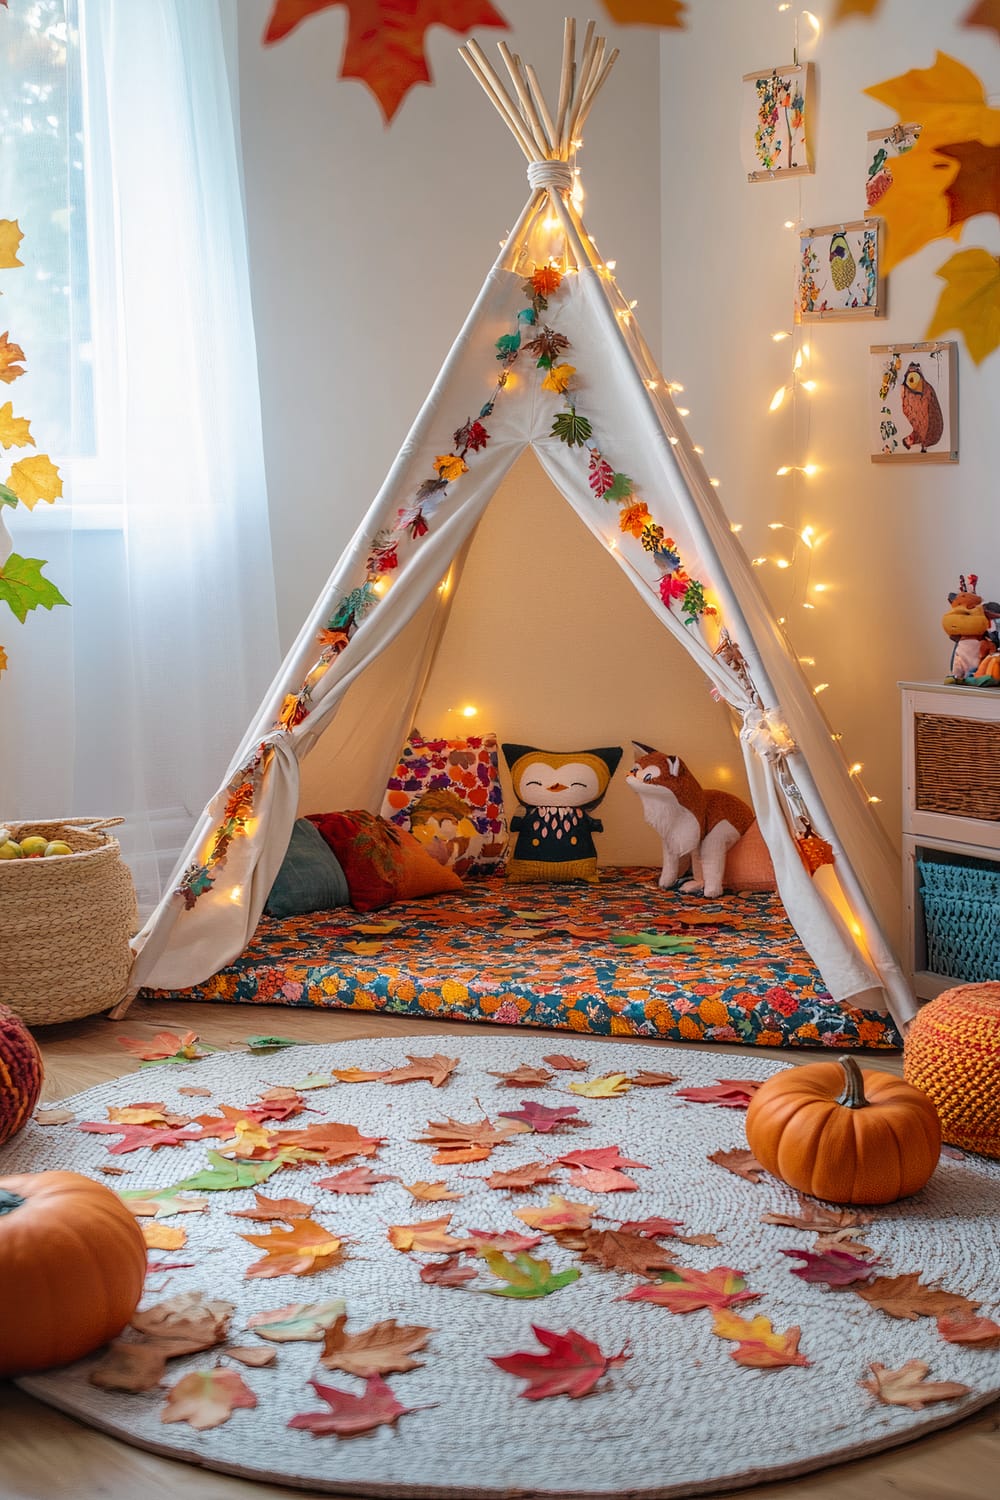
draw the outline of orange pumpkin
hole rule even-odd
[[[935,1105],[924,1092],[892,1074],[873,1071],[863,1073],[853,1059],[844,1057],[835,1061],[793,1067],[767,1080],[756,1092],[747,1111],[746,1128],[748,1144],[755,1157],[769,1171],[795,1189],[835,1203],[872,1204],[888,1203],[917,1192],[930,1179],[940,1156],[941,1128]]]
[[[113,1191],[81,1174],[51,1171],[0,1178],[0,1378],[48,1369],[82,1358],[121,1332],[139,1303],[146,1269],[146,1244],[136,1220]]]

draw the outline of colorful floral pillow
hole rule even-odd
[[[409,833],[363,809],[314,815],[309,817],[338,859],[346,877],[352,906],[359,911],[372,911],[391,904],[429,895],[462,890],[462,882],[456,874],[431,857]]]
[[[414,732],[406,742],[383,799],[381,815],[396,826],[411,833],[433,859],[461,876],[493,874],[502,865],[507,847],[508,834],[498,767],[498,746],[495,734],[458,739],[425,739]]]

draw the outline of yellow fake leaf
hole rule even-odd
[[[441,479],[448,481],[455,480],[467,471],[468,466],[462,458],[455,454],[438,455],[434,461],[433,467]]]
[[[183,1228],[170,1226],[155,1221],[151,1223],[144,1223],[140,1226],[147,1246],[152,1249],[173,1250],[182,1248],[187,1243],[187,1233]]]
[[[684,29],[686,24],[684,16],[687,7],[683,0],[604,0],[604,6],[613,21],[619,24],[638,24],[665,28]]]
[[[801,1330],[797,1325],[779,1334],[773,1327],[769,1318],[761,1315],[746,1320],[727,1308],[714,1309],[712,1332],[718,1337],[735,1342],[739,1346],[729,1355],[737,1364],[754,1368],[778,1368],[793,1365],[807,1366],[810,1361],[797,1349]]]
[[[885,224],[885,242],[882,265],[889,272],[933,239],[944,237],[960,238],[962,224],[951,225],[951,208],[947,193],[959,172],[959,163],[940,155],[922,138],[912,151],[894,159],[892,165],[892,182],[879,201],[878,211]]]
[[[30,511],[40,499],[50,503],[63,494],[63,488],[58,469],[46,454],[23,458],[14,464],[7,481],[7,485]]]
[[[6,402],[0,409],[0,443],[4,448],[34,446],[34,439],[30,436],[30,420],[13,416],[12,402]]]
[[[613,1073],[608,1075],[590,1080],[568,1084],[569,1091],[588,1098],[601,1098],[616,1097],[628,1091],[631,1085],[625,1073]]]
[[[881,0],[838,0],[837,8],[831,21],[835,24],[853,15],[860,15],[873,17],[881,4]]]
[[[962,334],[971,357],[977,365],[1000,346],[1000,259],[980,247],[958,252],[935,273],[946,283],[925,336],[928,340],[939,338],[945,332],[956,330]]]
[[[983,84],[976,74],[952,57],[938,51],[934,65],[926,69],[915,69],[868,88],[864,92],[895,110],[901,122],[919,122],[922,127],[920,147],[931,147],[978,139],[987,145],[1000,143],[1000,110],[988,105]],[[893,160],[894,177],[902,159]]]
[[[8,668],[8,659],[7,654],[4,648],[0,645],[0,674]]]
[[[576,368],[569,364],[556,364],[551,367],[542,382],[542,389],[554,392],[558,394],[566,394],[570,381],[576,372]]]
[[[23,262],[17,258],[17,253],[23,234],[19,227],[18,221],[14,220],[0,219],[0,268],[5,269],[23,266]]]

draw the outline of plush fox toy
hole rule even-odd
[[[679,757],[668,756],[634,741],[636,760],[625,780],[641,799],[645,819],[661,837],[663,848],[663,866],[659,884],[665,890],[676,883],[685,859],[690,856],[693,877],[680,888],[687,893],[702,891],[710,899],[721,895],[727,853],[756,819],[752,809],[740,798],[719,790],[705,790]]]

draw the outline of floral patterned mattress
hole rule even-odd
[[[580,1032],[768,1046],[899,1049],[902,1042],[889,1016],[842,1007],[831,999],[774,893],[728,895],[713,902],[659,889],[655,870],[628,867],[602,870],[601,884],[511,884],[498,877],[467,881],[464,891],[396,905],[367,916],[347,908],[282,920],[263,917],[247,950],[233,963],[191,990],[143,992],[157,998],[357,1009],[434,1018],[562,1028]],[[672,951],[681,942],[689,951]]]

